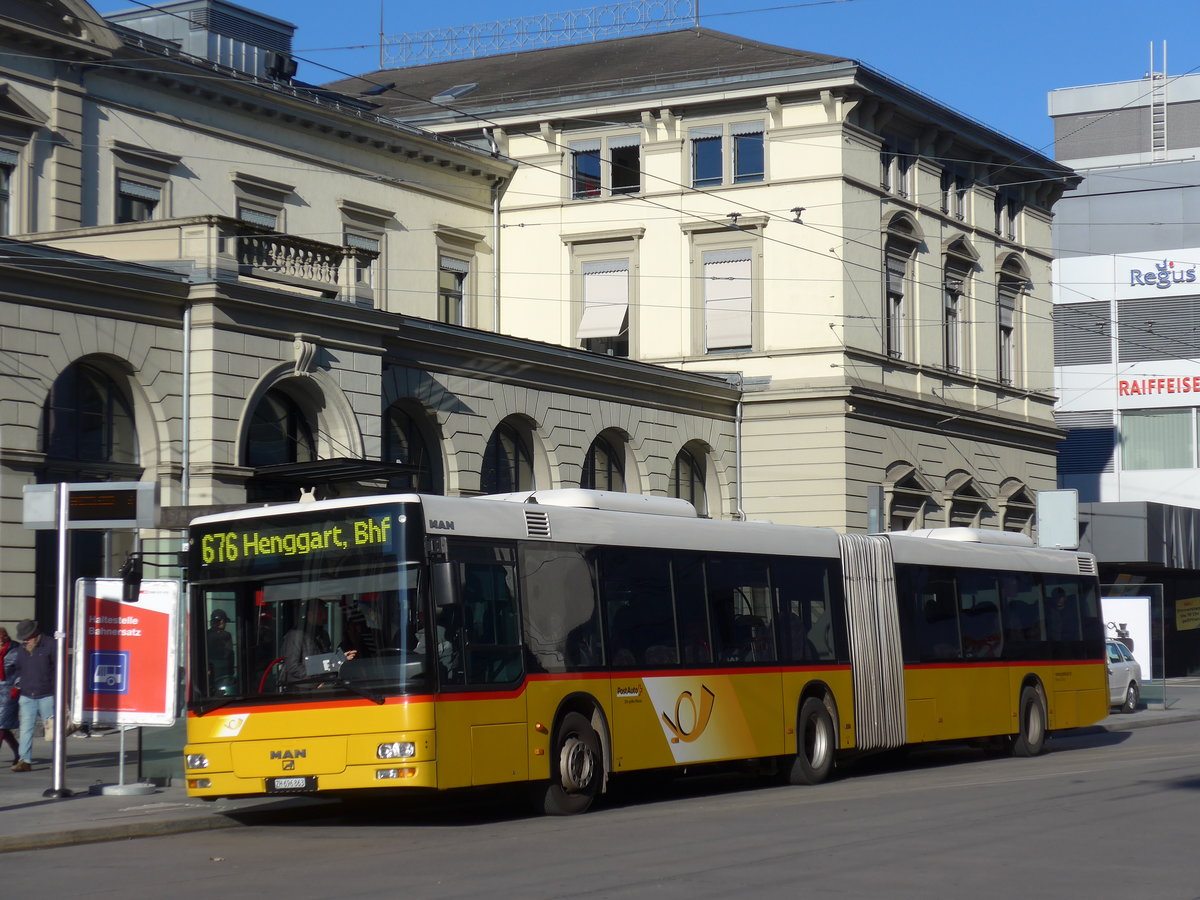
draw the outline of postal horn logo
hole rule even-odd
[[[673,719],[665,712],[661,713],[663,721],[680,742],[690,743],[696,740],[702,735],[710,721],[715,701],[715,694],[706,686],[702,685],[698,710],[692,691],[684,690],[676,700]]]

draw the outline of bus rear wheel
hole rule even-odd
[[[833,768],[835,740],[832,717],[823,701],[815,697],[810,697],[801,704],[798,720],[797,735],[797,752],[791,763],[787,778],[788,782],[795,785],[817,785],[827,780]]]
[[[1042,753],[1046,739],[1047,719],[1046,704],[1041,691],[1032,686],[1026,686],[1021,692],[1019,706],[1019,732],[1012,744],[1012,755],[1020,757],[1033,757]]]
[[[551,762],[551,780],[540,794],[542,812],[549,815],[571,815],[585,812],[590,806],[599,790],[603,774],[603,759],[598,736],[585,716],[573,712],[566,715],[556,731]]]

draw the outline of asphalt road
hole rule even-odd
[[[8,854],[0,880],[9,896],[232,898],[634,897],[993,898],[1200,898],[1200,854],[1196,843],[1200,772],[1200,721],[1118,733],[1095,733],[1054,740],[1049,753],[1036,759],[991,758],[961,746],[912,751],[906,758],[881,758],[839,771],[836,781],[816,788],[777,787],[745,775],[682,779],[668,785],[629,784],[589,814],[571,818],[530,817],[507,796],[456,798],[405,808],[360,805],[341,807],[339,815],[274,825]]]

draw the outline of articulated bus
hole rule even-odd
[[[841,757],[922,742],[972,739],[1027,757],[1041,753],[1048,731],[1092,724],[1109,712],[1095,559],[1088,554],[1037,549],[1025,536],[961,528],[860,536],[774,524],[704,520],[685,501],[575,489],[465,499],[411,494],[302,503],[202,517],[191,524],[189,698],[186,776],[189,795],[210,798],[278,793],[437,790],[527,782],[538,808],[553,815],[581,812],[622,773],[760,760],[793,784],[819,784]]]

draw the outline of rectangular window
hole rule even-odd
[[[597,140],[570,143],[572,167],[572,198],[579,199],[599,197],[601,192],[601,165],[600,158],[601,142]]]
[[[120,177],[117,184],[117,199],[116,222],[121,223],[139,222],[152,220],[161,199],[162,193],[161,187]]]
[[[750,247],[702,252],[704,295],[705,346],[707,351],[750,348],[752,344],[752,256]]]
[[[886,261],[886,296],[885,309],[887,354],[894,358],[901,358],[904,352],[903,339],[903,328],[905,313],[905,284],[908,261],[906,257],[895,255],[888,255]]]
[[[912,171],[915,160],[915,155],[910,145],[901,143],[897,145],[895,156],[895,166],[896,172],[893,184],[894,190],[898,196],[907,198],[914,193],[912,183]]]
[[[880,167],[880,186],[887,191],[891,192],[893,188],[893,172],[894,154],[890,144],[884,144],[881,149],[879,157]]]
[[[464,317],[464,288],[469,272],[469,263],[451,257],[439,256],[438,286],[439,298],[438,320],[444,323],[458,325],[466,324]]]
[[[343,245],[354,250],[365,251],[360,255],[356,254],[354,269],[355,277],[357,282],[371,287],[375,286],[376,280],[375,265],[382,247],[379,239],[350,232],[344,232]]]
[[[944,333],[944,363],[947,370],[955,372],[959,371],[960,365],[960,339],[961,329],[959,308],[962,289],[962,281],[955,279],[947,279],[945,290],[945,297],[943,327]]]
[[[998,350],[997,371],[998,381],[1008,384],[1013,383],[1015,358],[1014,335],[1014,327],[1016,296],[1008,291],[1001,290],[998,295]]]
[[[959,175],[955,178],[953,213],[956,218],[960,220],[965,220],[967,212],[968,182],[965,176]]]
[[[261,226],[278,231],[279,214],[264,210],[239,204],[237,208],[237,217],[242,221]]]
[[[12,189],[12,177],[17,165],[18,157],[17,152],[0,147],[0,236],[5,236],[13,233],[13,226],[11,221],[12,209],[11,193]]]
[[[723,181],[723,126],[718,126],[689,129],[692,154],[692,183],[694,187],[707,187],[720,185]]]
[[[629,352],[628,310],[629,290],[629,259],[612,259],[583,262],[581,266],[583,310],[577,334],[582,347],[590,351],[613,356],[627,357]]]
[[[943,213],[950,213],[954,203],[954,193],[955,181],[954,174],[949,170],[943,169],[940,176],[940,208]]]
[[[764,131],[763,122],[739,122],[731,125],[730,130],[733,147],[733,183],[761,182],[765,176]]]
[[[1163,409],[1126,411],[1121,414],[1120,438],[1122,451],[1122,468],[1128,470],[1167,469],[1185,469],[1195,467],[1193,408]]]
[[[609,138],[607,142],[610,162],[611,193],[616,195],[641,192],[640,140],[637,134]]]

